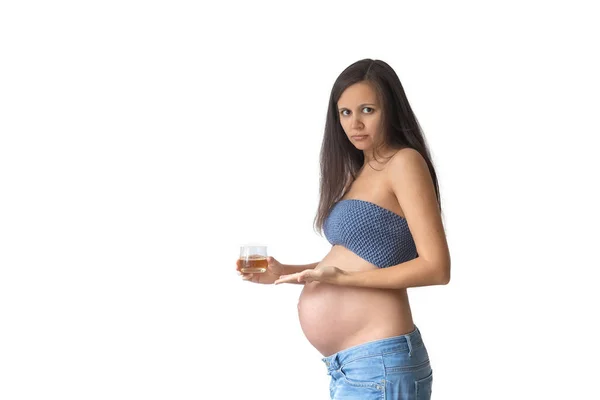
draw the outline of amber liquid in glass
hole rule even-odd
[[[268,263],[266,257],[261,255],[249,255],[249,256],[241,258],[241,272],[246,273],[262,273],[266,272]]]

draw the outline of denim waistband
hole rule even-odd
[[[407,352],[410,356],[413,350],[423,346],[422,338],[419,330],[415,324],[415,329],[411,332],[407,334],[368,342],[345,349],[330,356],[321,359],[326,365],[329,371],[336,370],[346,363],[361,358],[395,352]]]

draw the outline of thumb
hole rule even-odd
[[[280,268],[281,270],[280,263],[273,257],[268,255],[267,260],[267,269],[273,273],[277,274],[281,274]]]
[[[305,281],[303,282],[309,283],[315,280],[315,272],[313,269],[309,269],[302,272],[301,276],[298,277],[298,282]]]

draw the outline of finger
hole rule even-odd
[[[275,284],[282,283],[293,282],[297,279],[298,279],[299,274],[297,273],[295,274],[286,275],[282,275],[274,282]]]
[[[243,274],[242,279],[245,280],[252,280],[252,279],[254,275],[255,274]]]
[[[303,281],[307,283],[313,282],[311,270],[307,270],[303,272],[302,272],[298,278],[298,282],[302,282]]]

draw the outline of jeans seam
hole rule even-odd
[[[426,381],[431,381],[432,383],[433,375],[433,371],[431,371],[428,375],[427,377],[420,379],[415,381],[415,394],[418,399],[419,394],[420,384],[420,383]]]
[[[371,388],[379,390],[381,390],[380,387],[382,386],[381,383],[376,382],[372,382],[366,381],[362,382],[352,381],[348,379],[344,373],[340,371],[340,372],[345,382],[352,386],[357,387],[362,387]]]
[[[385,371],[387,375],[387,373],[399,372],[403,372],[416,371],[425,367],[429,365],[431,360],[427,359],[426,360],[418,364],[412,366],[400,367],[385,367]]]
[[[408,354],[409,353],[409,349],[407,347],[406,351],[397,350],[393,351],[389,351],[384,353],[381,353],[381,355],[386,355],[398,353]],[[422,343],[421,345],[413,347],[412,346],[412,351],[414,354],[414,351],[423,347],[425,346]]]
[[[374,354],[370,355],[362,356],[343,361],[342,365],[345,365],[352,362],[363,359],[375,357],[398,353],[408,354],[408,349],[405,350],[407,351],[397,350],[391,351]],[[420,345],[412,348],[412,352],[425,346],[422,344]]]

